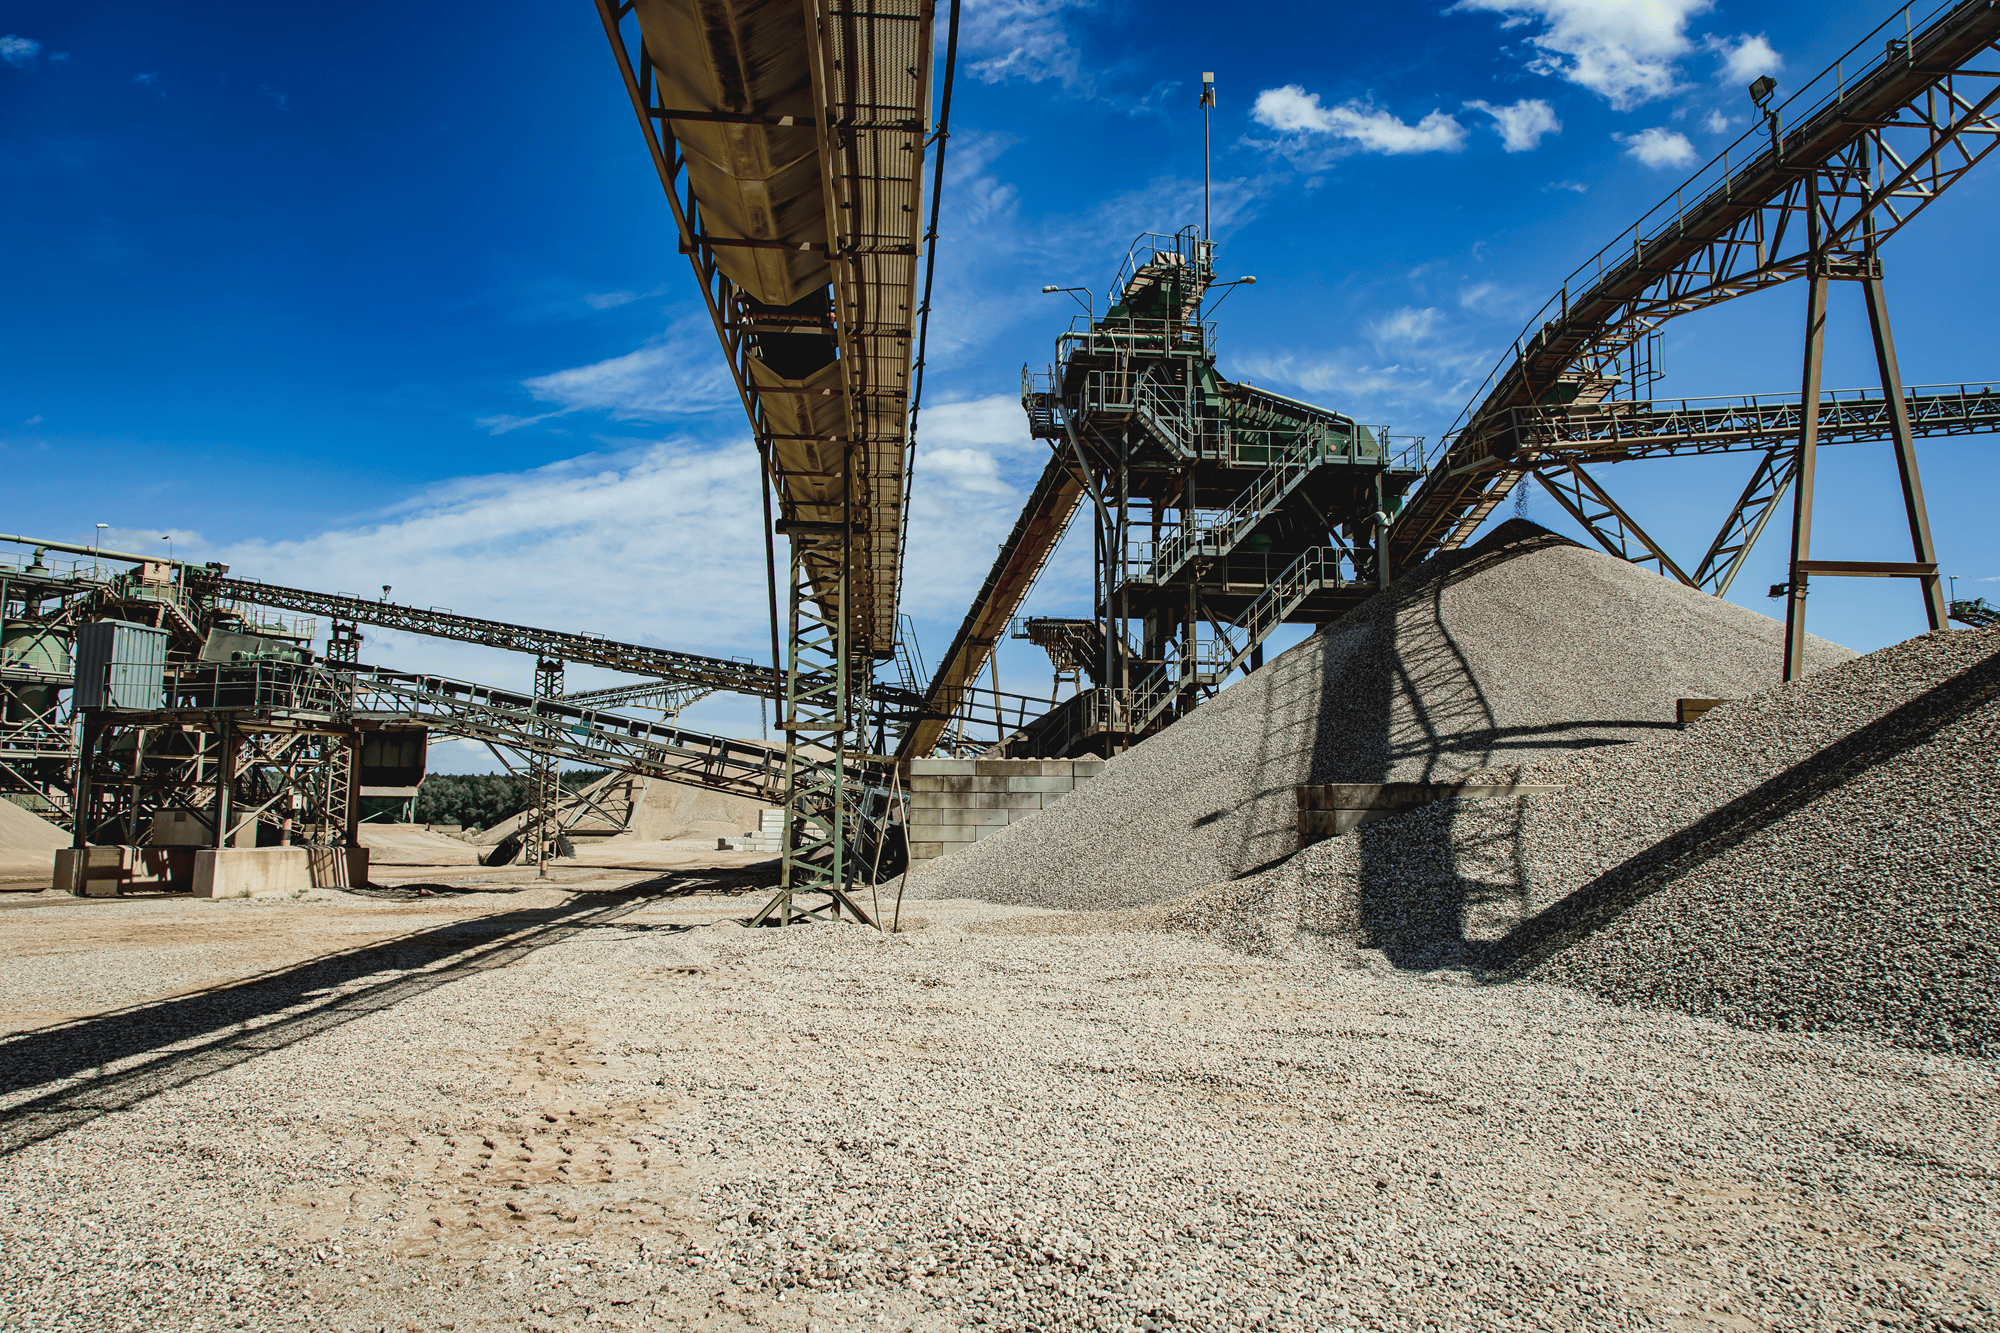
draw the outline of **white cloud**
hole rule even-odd
[[[42,43],[35,39],[23,37],[11,33],[0,37],[0,60],[17,69],[28,69],[35,65],[37,56],[42,48]]]
[[[1544,193],[1556,190],[1563,190],[1581,194],[1588,193],[1588,183],[1568,179],[1549,183],[1541,188]]]
[[[584,300],[592,309],[601,310],[613,308],[630,303],[640,298],[636,293],[628,291],[619,291],[610,293],[586,294]]]
[[[1378,343],[1414,343],[1428,338],[1436,331],[1443,317],[1441,312],[1434,308],[1401,307],[1371,322],[1369,326],[1370,333]]]
[[[1548,102],[1537,99],[1523,99],[1509,105],[1495,105],[1482,101],[1470,101],[1465,105],[1492,115],[1502,136],[1504,150],[1511,153],[1534,150],[1543,135],[1560,132],[1561,125]]]
[[[290,110],[288,95],[267,84],[259,84],[259,92],[268,99],[272,101],[277,110]]]
[[[1706,45],[1722,57],[1717,76],[1720,82],[1746,85],[1761,76],[1775,73],[1783,68],[1783,61],[1763,34],[1742,34],[1733,43],[1725,39],[1711,39]]]
[[[1614,134],[1612,138],[1626,145],[1627,154],[1645,165],[1658,169],[1687,167],[1695,163],[1698,155],[1691,142],[1682,134],[1659,127],[1652,127],[1631,135]]]
[[[31,416],[23,421],[23,426],[33,426],[41,424],[44,420],[44,416],[38,413]]]
[[[1691,48],[1686,29],[1690,18],[1710,8],[1714,0],[1461,0],[1447,12],[1480,11],[1506,15],[1505,27],[1539,22],[1543,29],[1529,40],[1541,52],[1528,64],[1532,71],[1565,79],[1593,91],[1621,110],[1667,95],[1676,87],[1675,62]]]
[[[705,320],[682,321],[666,337],[619,357],[526,379],[523,384],[536,399],[558,405],[557,411],[533,417],[495,416],[479,420],[497,434],[568,412],[601,411],[618,420],[662,420],[713,411],[734,401],[735,396],[719,351],[708,332]]]
[[[1733,121],[1719,110],[1711,110],[1702,122],[1702,126],[1707,132],[1716,134],[1725,133],[1732,127]]]
[[[1332,107],[1321,106],[1318,93],[1308,93],[1296,84],[1261,91],[1253,104],[1252,117],[1262,125],[1282,133],[1325,134],[1354,143],[1360,151],[1399,154],[1461,150],[1466,131],[1452,115],[1435,110],[1412,126],[1388,111],[1354,100]]]
[[[166,95],[159,83],[160,75],[156,72],[144,72],[134,76],[132,80],[134,85],[155,93],[164,99]]]
[[[966,6],[961,22],[960,41],[966,55],[972,57],[965,70],[986,83],[996,83],[1011,79],[1039,82],[1053,78],[1069,86],[1084,83],[1079,56],[1070,38],[1064,20],[1066,10],[1092,7],[1092,0],[982,0]]]

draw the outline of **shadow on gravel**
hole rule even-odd
[[[1626,860],[1490,944],[1467,946],[1479,966],[1504,975],[1521,976],[1694,870],[1885,761],[1926,742],[1973,711],[2000,699],[2000,654],[1983,661],[1827,747],[1675,835]]]
[[[590,929],[610,926],[661,896],[643,886],[636,890],[595,894],[552,908],[515,911],[454,922],[206,991],[28,1032],[0,1041],[0,1096],[85,1074],[89,1076],[8,1109],[0,1129],[0,1155],[6,1155],[104,1115],[415,998],[469,974],[505,967],[532,951]],[[164,1052],[130,1068],[93,1074],[89,1071],[206,1037],[199,1045]],[[332,996],[325,993],[383,973],[396,974]],[[693,927],[646,925],[644,929],[682,931]]]

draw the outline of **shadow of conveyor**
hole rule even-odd
[[[614,925],[659,897],[643,886],[636,890],[589,895],[554,907],[507,912],[454,922],[248,979],[235,984],[30,1031],[0,1040],[0,1095],[23,1091],[158,1052],[135,1066],[93,1075],[17,1104],[0,1120],[0,1157],[151,1097],[405,1002],[472,974],[504,967],[533,951],[591,929]],[[385,973],[397,974],[330,996],[325,993]]]
[[[1382,730],[1379,767],[1372,775],[1346,781],[1436,781],[1493,763],[1495,751],[1515,739],[1503,729],[1470,661],[1445,621],[1444,596],[1451,587],[1519,554],[1528,539],[1466,552],[1403,597],[1387,627],[1391,668],[1366,682],[1374,694],[1367,710]],[[1517,826],[1504,823],[1483,831],[1470,851],[1479,865],[1475,878],[1462,873],[1412,883],[1407,866],[1382,862],[1379,839],[1361,828],[1358,915],[1362,938],[1399,967],[1434,967],[1462,948],[1468,911],[1506,911],[1525,900],[1526,869],[1521,863]]]
[[[1516,927],[1495,942],[1470,949],[1471,959],[1480,967],[1503,976],[1521,976],[1606,925],[1643,900],[1889,759],[1923,744],[1970,713],[2000,699],[2000,654],[1990,657],[1816,753],[1683,830],[1633,856]]]

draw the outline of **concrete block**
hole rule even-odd
[[[973,761],[976,775],[984,777],[1009,777],[1018,775],[1023,772],[1025,766],[1035,766],[1038,772],[1040,760],[981,759]]]
[[[941,775],[912,779],[908,789],[912,792],[941,793],[963,792],[972,789],[972,784],[977,780],[971,775]]]
[[[912,861],[935,859],[942,854],[942,843],[936,840],[914,841],[909,842],[909,856]]]
[[[1014,793],[1065,794],[1074,789],[1074,780],[1067,776],[1025,776],[1006,779],[1006,790]]]
[[[1108,761],[1101,759],[1077,760],[1069,761],[1072,776],[1079,781],[1088,778],[1093,778],[1101,774]]]
[[[913,791],[909,795],[909,808],[913,811],[956,808],[961,802],[963,794],[939,791]]]
[[[970,793],[960,798],[958,808],[965,810],[992,809],[1039,808],[1041,795],[1035,793],[1019,793],[1000,792],[996,793]]]
[[[997,831],[1003,824],[992,826],[970,825],[947,825],[928,831],[931,836],[928,840],[933,840],[948,844],[969,845]]]
[[[92,846],[81,849],[63,848],[55,853],[52,881],[54,891],[80,896],[106,897],[116,896],[120,888],[131,876],[132,848],[120,846]]]
[[[910,776],[912,783],[918,776],[972,776],[976,770],[975,765],[982,761],[953,759],[912,759],[910,763]]]
[[[203,849],[196,854],[193,893],[195,897],[236,898],[287,895],[314,887],[310,850],[302,847]]]
[[[348,888],[365,886],[368,882],[370,850],[364,847],[349,848],[308,848],[309,874],[312,888]]]

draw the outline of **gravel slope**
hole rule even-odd
[[[1154,909],[1158,925],[1221,932],[1241,948],[1282,951],[1299,932],[1380,947],[1405,967],[1476,966],[1501,976],[1536,975],[1619,1001],[1710,1015],[1750,1027],[1848,1032],[1928,1049],[2000,1056],[2000,788],[2000,630],[1935,632],[1714,711],[1695,726],[1648,743],[1507,770],[1525,782],[1569,784],[1567,792],[1507,800],[1445,802],[1310,848],[1282,867]]]
[[[1690,590],[1517,519],[1506,522],[1472,548],[1427,561],[1366,607],[1282,655],[1167,730],[1108,764],[1103,775],[1053,808],[909,876],[908,893],[1074,909],[1130,907],[1164,900],[1274,864],[1295,850],[1295,787],[1301,783],[1441,780],[1498,764],[1647,738],[1672,728],[1675,697],[1739,697],[1769,685],[1779,674],[1782,625],[1754,612]],[[1814,639],[1808,661],[1817,668],[1852,657],[1848,650]]]

